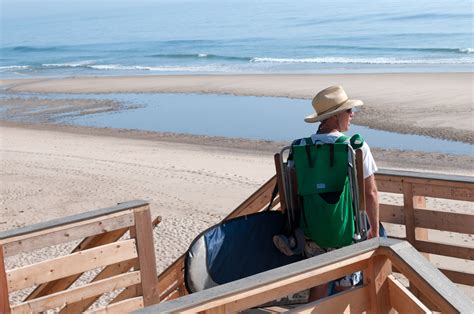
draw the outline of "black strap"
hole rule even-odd
[[[334,165],[334,146],[333,144],[329,144],[330,157],[329,164],[330,162],[330,167],[333,167]]]
[[[266,210],[264,211],[269,211],[271,209],[273,202],[274,198],[275,200],[276,195],[278,192],[278,183],[276,183],[274,188],[272,192],[272,196],[271,197],[270,202]]]
[[[308,145],[305,146],[305,147],[308,163],[310,168],[313,168],[313,162],[311,156],[310,146]]]
[[[303,217],[303,220],[305,227],[308,227],[307,217],[306,216],[305,211],[302,205],[301,208],[301,213]],[[303,204],[303,197],[301,196],[299,196],[300,204]]]

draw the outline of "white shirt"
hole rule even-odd
[[[369,177],[379,170],[374,160],[373,156],[367,143],[364,140],[363,146],[361,147],[363,154],[363,165],[364,179]],[[331,144],[335,143],[340,136],[344,136],[344,134],[340,132],[331,132],[333,133],[321,134],[315,134],[311,135],[311,140],[312,138],[313,143],[318,143],[318,142],[327,144]],[[345,143],[349,143],[349,138]]]

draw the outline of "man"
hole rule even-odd
[[[305,118],[305,122],[310,123],[320,122],[317,132],[311,136],[313,143],[324,143],[328,144],[335,143],[350,127],[350,123],[355,113],[356,108],[363,105],[362,101],[349,99],[347,95],[341,86],[331,86],[319,92],[313,99],[312,104],[315,112]],[[364,142],[361,148],[363,153],[363,170],[366,204],[366,209],[370,225],[368,232],[368,238],[378,237],[379,231],[379,215],[378,192],[374,176],[375,172],[378,170],[368,145]],[[357,283],[361,280],[360,272],[358,272],[331,283],[321,285],[310,290],[309,302],[325,297],[332,291],[342,291]],[[306,255],[309,257],[321,254],[321,251],[314,242],[308,240],[305,250]]]
[[[333,86],[325,89],[318,93],[313,99],[312,104],[315,112],[305,118],[305,122],[310,123],[321,122],[317,132],[311,136],[313,143],[321,142],[322,143],[335,143],[338,138],[345,135],[341,132],[349,131],[350,123],[355,113],[356,108],[363,105],[363,102],[359,100],[350,100],[341,86]],[[369,147],[365,141],[362,147],[363,157],[363,165],[366,205],[366,208],[369,221],[371,227],[368,232],[368,238],[376,237],[379,233],[379,215],[378,194],[374,174],[378,170]]]
[[[350,100],[341,86],[332,86],[321,91],[313,99],[312,104],[315,112],[305,118],[305,122],[310,123],[320,122],[319,128],[315,134],[311,135],[311,139],[313,143],[333,144],[340,138],[345,139],[343,132],[348,131],[356,108],[363,105],[363,102],[359,100]],[[370,226],[368,233],[368,239],[379,236],[379,214],[378,193],[374,176],[375,172],[378,170],[368,145],[364,142],[361,147],[363,154],[363,170],[366,204],[366,209]],[[313,301],[324,297],[334,292],[342,291],[360,282],[362,280],[360,271],[329,283],[310,289],[309,301]],[[294,238],[301,238],[298,233],[302,233],[301,229],[297,229],[295,233],[295,237],[287,237],[283,235],[276,235],[273,239],[276,246],[282,252],[287,255],[297,254],[300,246],[296,250],[293,244],[303,242]],[[306,237],[306,242],[304,246],[304,253],[307,258],[312,257],[332,250],[336,248],[320,248],[315,242]]]

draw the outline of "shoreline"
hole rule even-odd
[[[473,115],[473,108],[471,87],[474,80],[474,73],[462,72],[460,73],[396,73],[374,74],[290,74],[194,75],[128,76],[50,78],[6,79],[0,80],[0,86],[8,94],[29,92],[36,93],[89,93],[194,93],[229,94],[239,96],[260,96],[311,99],[316,92],[330,85],[342,84],[351,98],[363,100],[365,104],[362,108],[362,113],[354,118],[354,124],[399,133],[425,135],[441,139],[460,141],[465,143],[474,144],[474,127],[471,120],[465,118]],[[312,110],[308,102],[308,114]]]
[[[289,145],[289,142],[261,140],[186,134],[167,132],[159,132],[124,129],[102,128],[56,124],[23,123],[0,120],[0,128],[5,128],[44,131],[76,135],[81,135],[117,139],[145,141],[152,145],[156,143],[168,145],[188,145],[198,149],[207,149],[218,152],[223,152],[231,154],[244,154],[259,157],[268,157],[271,163],[274,154],[278,152],[285,146]],[[474,176],[474,156],[406,150],[371,148],[373,154],[379,168],[425,172],[430,173],[448,174]]]

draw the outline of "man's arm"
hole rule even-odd
[[[379,211],[378,192],[374,174],[364,179],[365,192],[366,204],[366,209],[371,228],[368,233],[368,237],[369,239],[373,237],[378,237],[379,233]]]

